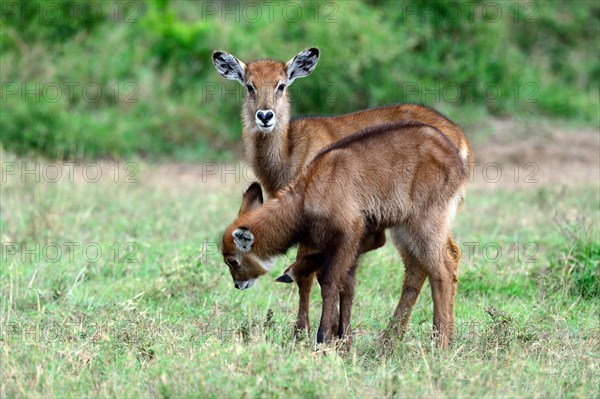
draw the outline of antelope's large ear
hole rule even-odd
[[[319,48],[310,48],[302,51],[286,63],[288,78],[288,85],[298,78],[308,76],[315,68],[319,59]]]
[[[246,83],[244,79],[246,70],[246,65],[242,62],[232,55],[225,52],[219,51],[215,51],[212,55],[212,60],[215,67],[220,74],[224,77],[231,80],[236,80],[243,85]]]
[[[262,190],[260,184],[256,182],[253,182],[248,189],[244,192],[241,206],[239,211],[239,215],[240,215],[253,210],[261,207],[263,203],[263,199]]]
[[[233,238],[235,246],[242,252],[249,252],[254,241],[254,237],[250,230],[245,227],[240,227],[242,228],[235,229],[232,233]]]

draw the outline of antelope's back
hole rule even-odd
[[[442,132],[457,149],[464,164],[468,165],[472,163],[473,155],[470,144],[461,128],[444,115],[430,108],[416,104],[400,104],[359,111],[353,113],[331,117],[313,117],[296,119],[291,122],[289,136],[293,150],[293,163],[296,177],[323,148],[345,138],[361,132],[365,129],[371,129],[391,124],[404,123],[417,123],[433,126]]]
[[[417,123],[395,123],[366,129],[338,141],[322,150],[311,163],[302,179],[305,190],[306,207],[338,209],[352,213],[359,212],[383,225],[396,224],[399,218],[426,208],[432,209],[438,206],[444,209],[464,188],[467,176],[459,151],[449,138],[434,127]]]

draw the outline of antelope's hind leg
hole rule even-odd
[[[384,336],[387,342],[393,339],[402,340],[406,332],[412,311],[418,297],[426,279],[427,275],[422,264],[416,256],[404,245],[397,245],[404,263],[405,273],[400,300]]]
[[[322,253],[310,253],[312,254],[305,255],[298,259],[286,269],[282,275],[274,281],[276,282],[289,283],[293,282],[300,278],[305,278],[320,270],[325,260],[325,255]]]
[[[337,330],[337,336],[342,342],[346,350],[350,349],[352,345],[351,313],[355,290],[355,275],[358,264],[358,258],[357,258],[343,281],[339,296],[340,303],[339,312],[339,322]]]
[[[458,268],[460,257],[460,249],[448,233],[443,250],[437,252],[435,257],[436,268],[430,271],[429,275],[434,305],[433,338],[437,340],[438,347],[447,348],[454,338],[454,330],[455,326],[454,315],[454,298],[456,291]]]

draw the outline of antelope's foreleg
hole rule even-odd
[[[295,335],[308,335],[310,332],[310,320],[309,316],[310,302],[310,294],[314,280],[314,274],[312,273],[304,277],[297,278],[296,280],[299,291],[299,301],[297,319],[295,325]],[[302,258],[302,257],[310,252],[310,248],[303,246],[299,246],[297,254],[297,260]]]

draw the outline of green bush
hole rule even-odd
[[[454,2],[434,1],[398,2],[376,1],[328,2],[298,1],[284,13],[285,3],[276,3],[271,13],[264,6],[260,17],[247,12],[248,2],[209,2],[218,12],[208,13],[205,3],[162,0],[120,3],[36,2],[14,2],[2,7],[1,40],[2,111],[0,128],[4,148],[21,153],[35,152],[50,156],[121,157],[135,155],[193,159],[227,157],[241,133],[239,114],[244,88],[217,75],[209,58],[214,49],[225,49],[245,61],[268,57],[286,60],[307,46],[319,46],[323,55],[313,75],[290,86],[295,114],[337,114],[369,107],[404,102],[425,103],[447,113],[459,122],[470,120],[469,115],[547,115],[598,123],[600,64],[597,46],[600,6],[597,2]],[[63,86],[70,81],[81,85],[69,96],[62,96],[58,101],[32,100],[30,95],[23,95],[23,87],[57,84]],[[92,82],[103,91],[97,100],[91,101],[81,88]],[[61,9],[58,20],[46,21],[50,6]]]
[[[59,43],[67,41],[79,34],[92,32],[96,27],[104,22],[106,16],[110,11],[110,5],[106,2],[92,2],[88,4],[69,0],[55,0],[51,1],[41,0],[16,0],[12,1],[1,0],[0,11],[4,27],[18,30],[19,39],[29,42],[34,41],[41,41],[53,43]],[[2,40],[5,50],[19,48],[11,46],[17,41],[10,40]]]

